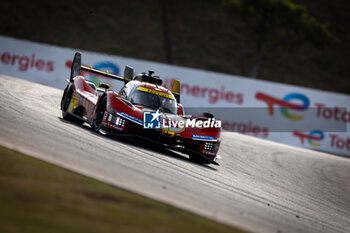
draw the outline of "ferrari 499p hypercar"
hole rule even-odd
[[[124,77],[119,76],[87,66],[81,65],[81,53],[76,53],[73,60],[70,77],[67,81],[67,85],[62,96],[61,105],[62,114],[64,119],[80,124],[86,123],[90,125],[92,129],[104,135],[121,135],[125,136],[136,137],[142,140],[150,140],[157,144],[167,148],[188,154],[191,160],[200,163],[207,164],[211,163],[219,165],[216,161],[221,139],[221,122],[216,120],[211,113],[203,113],[203,116],[195,117],[186,115],[183,107],[180,103],[180,84],[178,80],[175,80],[170,90],[166,87],[161,86],[162,80],[157,76],[153,76],[153,71],[148,71],[148,74],[144,73],[134,76],[134,71],[130,66],[125,66]],[[110,90],[109,85],[102,83],[97,87],[93,82],[89,81],[82,76],[82,72],[89,73],[123,81],[125,85],[117,92]]]

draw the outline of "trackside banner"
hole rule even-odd
[[[62,89],[67,85],[65,81],[69,76],[71,63],[75,52],[78,51],[82,53],[82,63],[117,75],[122,75],[125,66],[128,65],[134,68],[136,74],[152,70],[164,80],[163,85],[171,86],[174,79],[180,80],[181,102],[184,106],[187,114],[199,115],[206,111],[214,113],[216,119],[221,120],[223,129],[291,145],[350,156],[350,96],[295,86],[247,78],[238,76],[188,68],[129,58],[89,52],[26,41],[8,37],[0,36],[0,73]],[[118,90],[122,87],[123,82],[86,74],[86,78],[98,85],[101,82],[109,83],[113,89]]]

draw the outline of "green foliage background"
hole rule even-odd
[[[161,62],[165,62],[161,11],[160,0],[141,0],[127,1],[123,0],[105,1],[79,0],[71,1],[67,0],[55,1],[34,0],[30,2],[22,0],[0,1],[0,34],[41,42],[75,48]],[[258,78],[273,81],[350,94],[350,82],[348,77],[350,72],[350,46],[348,42],[350,38],[350,31],[348,26],[350,2],[346,0],[320,1],[295,0],[291,2],[303,5],[292,10],[293,14],[299,14],[303,15],[306,9],[310,16],[305,28],[312,27],[314,33],[307,33],[299,29],[298,34],[291,33],[287,30],[271,33],[268,42],[273,45],[263,53],[263,58],[260,68]],[[256,41],[253,33],[247,35],[247,24],[239,17],[233,17],[222,5],[222,0],[165,0],[166,7],[173,64],[245,76],[249,76],[256,52]],[[313,45],[323,45],[326,40],[320,40],[319,34],[323,34],[326,28],[338,41],[321,49]],[[318,28],[312,26],[315,19],[322,24]],[[301,43],[306,36],[314,43]],[[286,14],[280,6],[276,14]],[[275,21],[271,23],[284,25],[284,21]],[[273,36],[277,33],[284,38]]]
[[[322,48],[331,45],[338,40],[331,34],[326,25],[319,22],[307,12],[307,10],[302,5],[294,4],[289,0],[224,0],[223,5],[234,19],[238,17],[244,22],[248,29],[247,37],[251,36],[255,41],[256,46],[255,59],[252,69],[251,76],[255,78],[259,76],[259,67],[264,58],[270,50],[278,48],[289,48],[289,52],[299,48],[303,44],[309,43],[315,47]]]

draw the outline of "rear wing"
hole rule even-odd
[[[103,71],[84,65],[81,64],[81,54],[78,52],[76,52],[72,63],[70,77],[69,82],[73,82],[74,77],[81,75],[81,70],[86,71],[92,73],[93,73],[117,80],[123,81],[126,83],[132,80],[133,80],[134,71],[132,67],[126,66],[125,65],[124,75],[123,77],[104,71]],[[149,71],[149,73],[147,76],[144,72],[140,75],[135,76],[134,80],[137,80],[157,84],[155,85],[160,85],[162,84],[162,80],[157,76],[152,76],[153,72],[154,71]],[[171,90],[171,91],[174,95],[178,103],[180,103],[180,83],[178,80],[174,80]]]
[[[73,82],[73,78],[79,75],[81,75],[81,70],[82,70],[104,76],[110,78],[118,80],[123,81],[126,83],[132,80],[134,71],[133,72],[133,68],[126,66],[124,72],[124,77],[113,74],[106,71],[103,71],[95,69],[91,67],[87,66],[81,64],[81,54],[77,52],[76,51],[71,67],[70,82]]]

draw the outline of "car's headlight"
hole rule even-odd
[[[216,143],[206,142],[204,148],[205,150],[210,151],[217,151],[218,149],[218,143]]]

